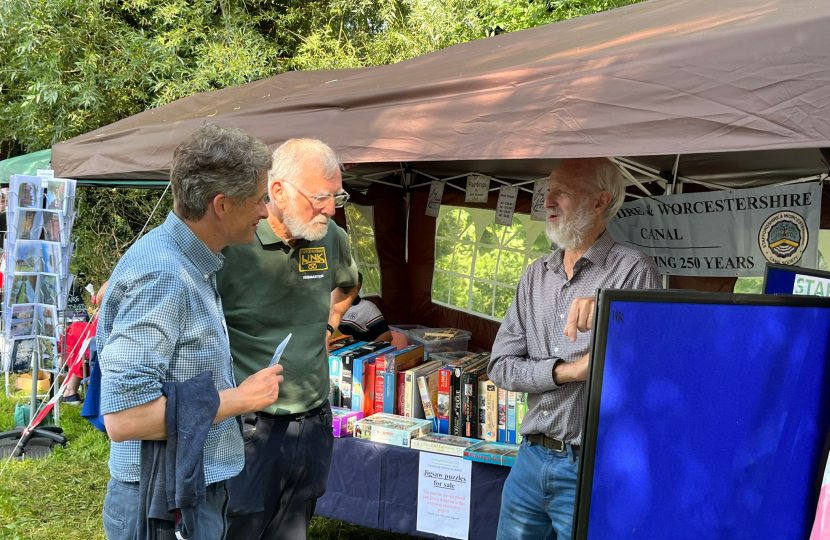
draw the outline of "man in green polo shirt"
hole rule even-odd
[[[327,341],[357,293],[357,267],[351,256],[347,234],[331,220],[337,207],[342,207],[349,197],[343,190],[339,164],[333,151],[319,140],[297,139],[288,141],[274,151],[272,168],[269,174],[269,217],[259,222],[255,238],[250,244],[223,249],[225,264],[216,277],[227,324],[237,384],[269,365],[276,348],[289,334],[293,334],[279,362],[284,368],[279,401],[262,411],[244,417],[246,461],[244,470],[227,484],[230,496],[228,539],[304,539],[318,498],[325,492],[332,452],[331,412],[327,400],[329,389]]]

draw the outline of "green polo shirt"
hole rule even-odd
[[[246,245],[229,246],[222,251],[226,261],[216,277],[227,325],[236,381],[239,385],[250,375],[268,366],[276,348],[289,333],[293,335],[279,362],[284,368],[278,402],[264,411],[279,415],[305,412],[322,404],[330,394],[329,370],[325,344],[332,292],[337,286],[348,292],[357,284],[357,266],[351,256],[347,233],[331,220],[326,236],[320,241],[297,240],[293,247],[276,235],[266,220],[260,220],[254,240]]]

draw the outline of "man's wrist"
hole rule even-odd
[[[334,327],[330,324],[327,323],[326,327],[328,332],[333,335],[335,331]]]
[[[562,379],[562,367],[560,366],[564,366],[567,364],[561,359],[555,359],[552,369],[552,379],[555,385],[560,386],[568,382]]]

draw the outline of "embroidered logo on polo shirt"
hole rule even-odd
[[[328,269],[325,247],[313,247],[309,248],[302,248],[299,252],[299,272],[319,271]]]

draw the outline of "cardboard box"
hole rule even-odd
[[[353,436],[356,422],[363,418],[363,411],[356,411],[339,407],[332,407],[332,427],[334,437],[344,437]]]
[[[404,447],[410,447],[411,440],[432,432],[433,423],[428,420],[412,418],[383,413],[379,413],[363,419],[356,422],[354,436],[380,443]]]

